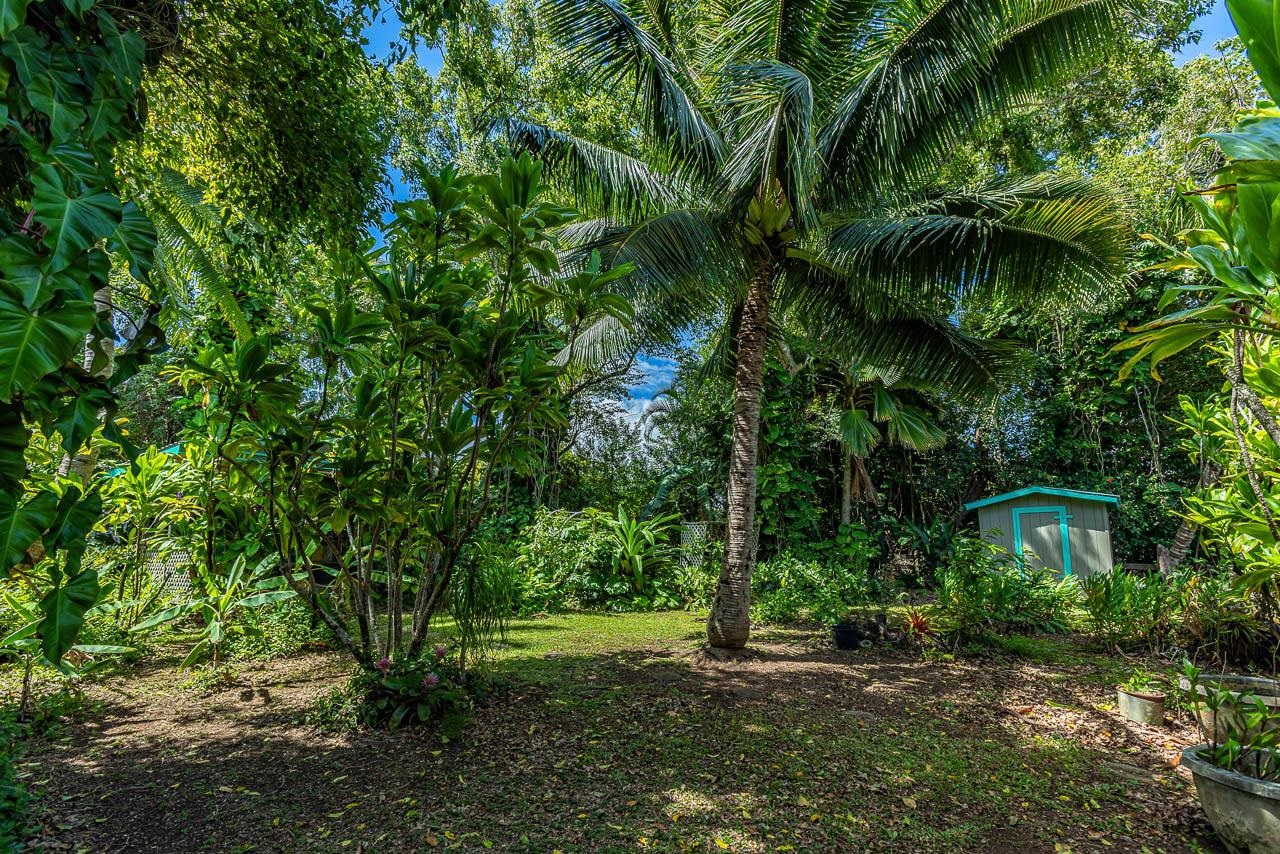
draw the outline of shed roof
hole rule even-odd
[[[1112,494],[1045,486],[1031,486],[987,498],[969,502],[964,505],[965,510],[971,510],[1000,503],[1025,496],[1039,494],[1086,501],[1093,501],[1113,505],[1119,505],[1119,496]]]

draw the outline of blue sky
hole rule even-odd
[[[1225,7],[1224,0],[1218,0],[1212,11],[1197,22],[1197,28],[1203,32],[1199,43],[1186,46],[1178,55],[1178,61],[1183,62],[1201,55],[1213,52],[1213,46],[1217,41],[1235,36],[1236,30]]]
[[[627,420],[634,422],[639,418],[645,407],[655,395],[669,386],[674,376],[676,364],[672,359],[641,354],[638,363],[643,379],[639,384],[629,387],[630,400],[624,402]],[[1218,0],[1213,10],[1196,23],[1202,34],[1198,43],[1186,46],[1177,56],[1179,63],[1213,52],[1213,45],[1218,41],[1235,35],[1235,29],[1226,10],[1223,0]],[[366,54],[375,59],[385,58],[400,37],[401,23],[393,10],[386,10],[365,30]],[[416,52],[418,63],[433,74],[439,71],[442,60],[440,50],[421,47]],[[391,196],[398,201],[408,198],[409,189],[399,174],[391,174]]]

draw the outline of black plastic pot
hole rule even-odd
[[[860,628],[856,626],[847,626],[837,625],[832,628],[832,638],[834,646],[840,650],[854,650],[859,649],[863,634]]]

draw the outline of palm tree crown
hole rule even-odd
[[[762,363],[766,347],[788,315],[794,317],[822,343],[863,364],[908,371],[919,383],[963,393],[990,388],[1011,360],[1011,348],[963,335],[953,322],[959,300],[967,296],[1045,302],[1098,291],[1119,276],[1125,244],[1114,203],[1086,183],[1047,176],[981,181],[960,189],[937,186],[941,163],[989,117],[1022,105],[1095,61],[1125,26],[1125,8],[1116,0],[712,0],[678,7],[667,0],[547,0],[550,28],[576,61],[606,87],[633,87],[643,124],[645,157],[636,158],[550,128],[509,121],[506,129],[515,147],[536,151],[597,217],[571,227],[570,238],[584,253],[599,252],[607,265],[635,265],[622,287],[635,306],[634,332],[663,338],[712,315],[729,318],[735,362],[735,412],[725,564],[708,630],[712,645],[735,647],[746,643]],[[606,319],[581,334],[582,356],[602,356],[622,345],[629,331]]]

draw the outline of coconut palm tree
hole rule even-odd
[[[733,332],[734,422],[727,500],[726,553],[708,626],[708,642],[716,647],[741,648],[747,638],[762,371],[766,350],[789,313],[859,363],[906,369],[932,384],[962,391],[988,387],[1010,359],[1010,348],[962,335],[954,322],[959,299],[971,295],[1043,302],[1103,288],[1119,274],[1124,247],[1118,217],[1108,199],[1085,184],[1049,177],[999,180],[956,189],[937,186],[940,164],[989,117],[1027,103],[1096,60],[1125,22],[1118,0],[712,0],[678,6],[665,0],[547,0],[548,25],[578,66],[603,86],[635,96],[645,157],[633,157],[547,127],[508,120],[504,126],[514,147],[536,151],[585,208],[600,215],[575,225],[568,236],[585,252],[599,251],[607,264],[635,263],[625,294],[636,304],[635,331],[665,338],[709,317],[727,318]],[[622,347],[625,331],[606,321],[584,332],[578,346],[583,357]]]

